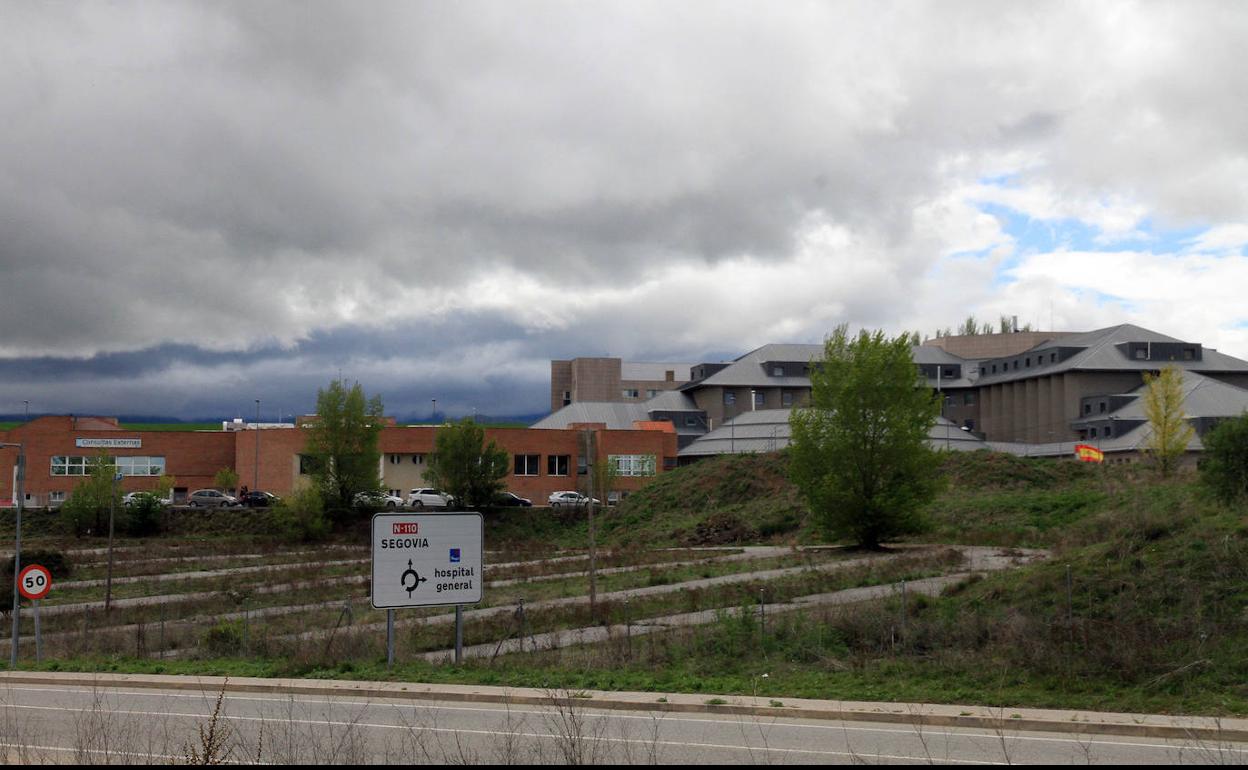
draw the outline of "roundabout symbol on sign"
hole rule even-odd
[[[412,593],[422,582],[426,582],[427,578],[421,577],[412,567],[412,560],[408,559],[408,568],[402,573],[400,582],[402,587],[408,592],[409,598]],[[409,586],[409,574],[412,578]]]
[[[20,572],[18,580],[18,589],[22,596],[35,602],[45,597],[51,588],[52,577],[49,570],[41,565],[33,564],[26,567]]]

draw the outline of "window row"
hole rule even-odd
[[[420,465],[424,463],[424,455],[422,454],[405,455],[401,454],[388,454],[388,462],[392,465],[398,465],[404,463],[404,458],[409,457],[412,464]]]
[[[608,455],[608,461],[613,466],[616,473],[620,476],[638,477],[643,476],[654,476],[656,472],[656,455],[646,454],[648,455]]]
[[[515,454],[514,459],[514,476],[540,476],[541,454]],[[546,476],[570,476],[570,455],[547,455]]]
[[[113,458],[107,457],[103,458],[106,465],[113,466],[124,476],[159,476],[165,473],[166,462],[164,456],[127,456]],[[94,464],[97,460],[97,456],[52,456],[51,461],[51,476],[84,476],[89,475]]]

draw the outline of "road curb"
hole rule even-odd
[[[0,686],[41,685],[120,689],[132,688],[241,693],[265,693],[305,696],[379,698],[403,700],[490,703],[513,705],[576,705],[597,709],[790,718],[851,722],[876,722],[915,726],[978,728],[995,731],[1030,731],[1189,740],[1204,742],[1248,742],[1248,719],[1128,714],[1107,712],[995,708],[956,705],[834,701],[787,698],[783,701],[753,697],[629,692],[559,690],[553,694],[539,689],[423,683],[209,677],[166,675],[98,674],[18,671],[0,673]]]

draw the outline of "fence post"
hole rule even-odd
[[[901,582],[901,635],[903,644],[905,643],[907,632],[907,584],[904,578]]]
[[[519,626],[520,646],[520,650],[523,654],[525,650],[526,621],[524,606],[524,599],[521,597],[518,601],[518,606],[517,613]]]
[[[765,587],[760,587],[759,592],[760,618],[760,646],[765,640],[765,625],[766,621],[765,610]]]
[[[631,627],[631,613],[629,601],[629,597],[626,595],[623,601],[626,620],[626,633],[627,655],[628,659],[632,660]]]

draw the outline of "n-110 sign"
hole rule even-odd
[[[478,513],[417,514],[378,513],[372,519],[372,563],[371,600],[373,608],[382,609],[479,603],[482,598],[483,568],[483,517]]]

